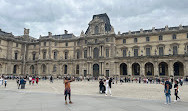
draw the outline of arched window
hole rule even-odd
[[[13,74],[16,74],[17,72],[18,66],[16,65],[14,65],[13,70]]]
[[[94,48],[93,53],[94,51],[93,56],[94,58],[98,58],[99,56],[99,50],[96,46],[96,48]]]
[[[79,74],[79,65],[77,65],[76,68],[76,74]]]
[[[53,67],[53,72],[56,72],[57,68],[55,64]]]
[[[97,26],[95,26],[95,34],[98,34],[99,32],[99,27]]]

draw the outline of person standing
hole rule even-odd
[[[32,85],[34,85],[35,81],[35,77],[33,75],[32,81]]]
[[[36,83],[37,85],[39,81],[39,77],[37,77],[36,79]]]
[[[31,86],[32,79],[31,75],[30,77],[29,75],[29,83]]]
[[[178,96],[178,89],[179,91],[178,86],[178,81],[175,80],[174,89],[175,91],[174,95],[175,93],[176,98],[177,99],[173,101],[176,102],[178,101],[176,100],[181,98]]]
[[[105,96],[107,96],[109,90],[110,96],[112,96],[111,93],[111,89],[109,84],[110,82],[108,76],[106,82],[105,80],[106,86],[106,90],[105,94],[106,92]]]
[[[169,81],[169,79],[166,79],[166,81],[164,85],[165,85],[164,88],[165,86],[165,90],[164,90],[166,98],[166,103],[164,104],[171,104],[171,93],[170,89],[172,88],[172,85]]]
[[[5,89],[7,85],[7,80],[5,78],[4,83]]]
[[[65,97],[65,104],[67,104],[67,95],[69,95],[69,103],[72,104],[71,97],[71,93],[70,82],[75,81],[73,80],[68,80],[68,78],[66,76],[64,81],[65,87],[64,93]]]
[[[53,83],[53,77],[51,75],[50,80],[50,82]]]

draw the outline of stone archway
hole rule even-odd
[[[13,68],[13,74],[18,74],[19,67],[17,66],[19,65],[14,65]]]
[[[162,76],[168,76],[168,64],[165,62],[161,62],[159,65],[159,75]]]
[[[174,74],[174,76],[184,76],[184,66],[182,62],[175,62],[173,66]]]
[[[136,76],[140,75],[140,65],[137,63],[133,63],[132,66],[132,72],[134,76]]]
[[[125,63],[121,63],[120,66],[120,75],[127,75],[127,65]]]
[[[151,62],[147,62],[145,65],[145,76],[153,76],[154,74],[154,67],[152,63]]]
[[[98,77],[99,75],[99,65],[98,64],[94,64],[93,67],[93,77]]]

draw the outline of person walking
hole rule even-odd
[[[178,90],[179,92],[178,85],[178,81],[175,80],[174,88],[175,92],[176,93],[174,93],[176,97],[176,101],[175,99],[174,102],[178,102],[177,101],[178,98],[180,101],[180,97],[178,95]]]
[[[75,81],[73,80],[68,80],[68,77],[65,77],[64,83],[65,85],[64,96],[65,94],[65,104],[67,104],[67,95],[69,95],[69,103],[72,104],[71,97],[71,93],[70,82]]]
[[[112,96],[111,93],[111,89],[109,84],[110,82],[108,76],[106,81],[105,82],[106,86],[106,90],[105,94],[106,92],[105,96],[107,96],[109,90],[110,96]]]
[[[165,81],[164,87],[165,89],[164,90],[166,98],[166,100],[165,104],[171,104],[171,91],[170,91],[172,87],[172,85],[169,81],[169,79],[166,79],[166,83]]]

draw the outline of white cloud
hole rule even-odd
[[[46,35],[49,31],[55,34],[62,34],[65,29],[74,34],[78,36],[82,30],[86,30],[89,22],[94,14],[106,13],[110,16],[111,23],[114,27],[116,31],[126,32],[130,30],[140,30],[140,28],[146,29],[150,29],[154,27],[158,28],[163,27],[166,25],[173,26],[178,26],[179,24],[188,25],[188,6],[187,8],[188,1],[186,0],[128,0],[69,0],[0,0],[0,28],[5,31],[9,32],[13,32],[13,34],[18,35],[23,35],[23,28],[30,28],[30,35],[37,38],[41,35]]]

